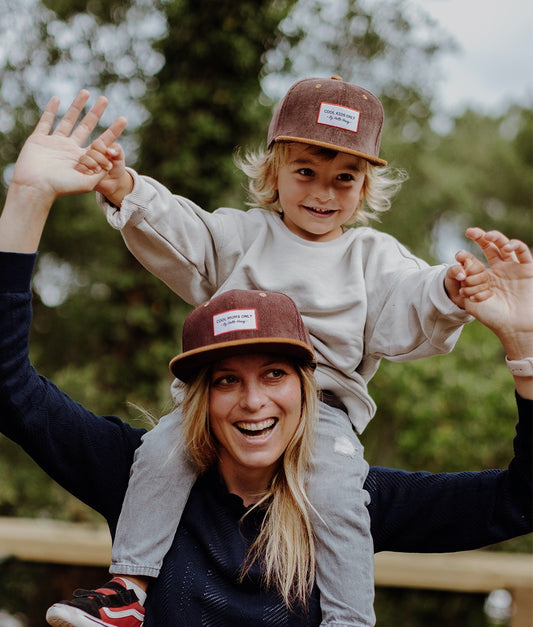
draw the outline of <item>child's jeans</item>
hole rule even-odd
[[[363,486],[369,468],[363,457],[363,448],[354,432],[348,417],[343,411],[319,402],[319,422],[314,457],[308,484],[308,496],[315,511],[311,511],[313,527],[316,536],[317,582],[320,591],[323,625],[368,627],[375,624],[373,605],[374,591],[373,548],[367,504],[369,497]],[[191,489],[197,477],[195,469],[183,449],[179,411],[175,410],[162,418],[158,425],[144,436],[142,445],[137,451],[113,546],[111,574],[157,576],[163,560],[172,542]]]

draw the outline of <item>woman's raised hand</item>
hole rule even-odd
[[[499,231],[488,231],[476,227],[467,229],[466,235],[478,244],[486,257],[488,266],[482,275],[476,268],[474,273],[476,286],[468,285],[469,266],[474,267],[478,262],[474,261],[469,253],[462,251],[457,254],[456,258],[463,266],[466,277],[464,283],[465,309],[496,334],[505,346],[510,358],[518,358],[522,356],[533,357],[533,256],[528,246],[520,240],[510,239]],[[476,297],[470,299],[470,290],[477,293]],[[517,355],[511,355],[516,349]]]
[[[52,98],[47,105],[36,127],[26,141],[16,162],[11,185],[36,193],[42,202],[52,203],[59,196],[91,191],[106,174],[106,170],[90,173],[82,173],[76,167],[85,150],[83,145],[88,139],[100,120],[107,106],[107,99],[100,96],[87,114],[80,118],[89,97],[88,90],[80,90],[67,111],[53,130],[51,130],[56,119],[59,102],[59,98]],[[107,146],[111,146],[121,134],[127,124],[125,118],[119,116],[98,138]]]
[[[36,251],[52,204],[60,196],[91,191],[107,174],[106,170],[89,173],[81,172],[76,168],[86,149],[81,145],[88,139],[100,120],[107,106],[107,99],[99,97],[89,112],[79,120],[89,96],[88,90],[81,90],[53,131],[60,99],[54,97],[50,100],[33,132],[26,141],[17,160],[0,219],[0,251],[9,252],[31,253]],[[112,146],[126,126],[126,120],[119,116],[98,138],[107,146]]]

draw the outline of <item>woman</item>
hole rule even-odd
[[[297,313],[269,317],[280,326],[291,323],[279,342],[280,331],[234,330],[229,334],[198,336],[198,329],[213,330],[214,317],[228,311],[228,302],[215,300],[193,313],[191,345],[184,334],[185,354],[172,361],[172,369],[180,378],[189,379],[185,401],[189,436],[201,461],[208,450],[207,470],[196,483],[159,577],[148,589],[145,622],[147,626],[208,624],[212,622],[263,625],[319,625],[318,590],[312,586],[313,548],[301,478],[306,465],[311,420],[301,408],[313,404],[305,383],[312,356]],[[91,188],[97,178],[79,174],[72,169],[82,151],[81,144],[91,132],[106,103],[100,100],[77,128],[73,129],[84,102],[85,95],[76,100],[53,134],[49,135],[58,102],[52,101],[19,157],[0,223],[0,352],[0,383],[1,431],[22,446],[59,483],[105,516],[113,534],[127,484],[129,469],[143,433],[111,416],[96,416],[72,401],[34,371],[28,362],[27,339],[31,315],[29,285],[39,239],[50,207],[57,196]],[[474,548],[531,531],[531,410],[533,402],[533,368],[527,359],[533,352],[532,306],[533,260],[524,243],[508,241],[502,234],[474,232],[490,263],[487,294],[483,284],[464,287],[468,295],[486,299],[468,303],[472,313],[496,333],[517,371],[515,382],[521,416],[516,456],[508,470],[443,476],[372,468],[365,486],[371,496],[370,510],[375,550],[446,551]],[[288,501],[296,512],[287,537],[298,537],[299,551],[278,551],[288,514],[278,514]],[[246,306],[247,299],[270,300],[274,295],[239,294],[239,310],[257,310],[260,305]],[[101,137],[111,145],[124,126],[119,118]],[[466,286],[471,264],[480,263],[464,252],[457,258],[464,268]],[[67,144],[73,158],[64,160]],[[221,325],[233,322],[216,317]]]

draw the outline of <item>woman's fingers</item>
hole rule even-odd
[[[477,227],[466,229],[465,235],[477,244],[482,250],[487,260],[491,265],[496,262],[501,260],[503,257],[501,250],[504,245],[509,241],[507,237],[501,233],[496,231],[487,232]]]
[[[107,107],[108,103],[107,98],[100,96],[88,112],[77,125],[71,133],[71,137],[81,146],[89,137],[98,124]]]
[[[54,135],[58,135],[66,137],[70,135],[80,116],[89,98],[89,92],[86,90],[80,90],[74,99],[67,111],[61,119],[53,132]]]
[[[89,137],[100,121],[108,105],[107,97],[100,96],[85,116],[78,123],[78,121],[89,98],[89,92],[83,88],[76,96],[67,111],[61,119],[52,133],[54,135],[73,138],[78,145],[82,145]],[[54,97],[48,103],[34,131],[37,134],[50,134],[59,106],[59,99]],[[125,118],[119,116],[98,138],[107,146],[111,145],[120,135],[126,126]]]
[[[533,263],[533,255],[530,248],[521,240],[514,239],[508,241],[503,247],[504,252],[514,255],[519,263]]]
[[[126,127],[127,121],[125,117],[120,116],[99,136],[98,140],[102,141],[104,145],[108,148],[118,139]]]
[[[477,243],[483,251],[488,262],[491,264],[501,260],[506,261],[517,261],[521,263],[530,263],[533,259],[530,248],[522,241],[515,239],[511,240],[506,235],[501,232],[496,230],[486,231],[477,227],[473,227],[466,230],[466,236]]]
[[[50,99],[42,113],[40,118],[32,134],[41,134],[48,135],[52,127],[56,117],[60,101],[58,97],[54,97]]]

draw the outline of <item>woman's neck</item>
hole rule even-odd
[[[256,468],[250,468],[242,469],[228,468],[222,464],[219,464],[218,469],[228,491],[240,497],[243,501],[244,506],[248,507],[258,502],[268,490],[272,479],[273,473],[272,469]]]

